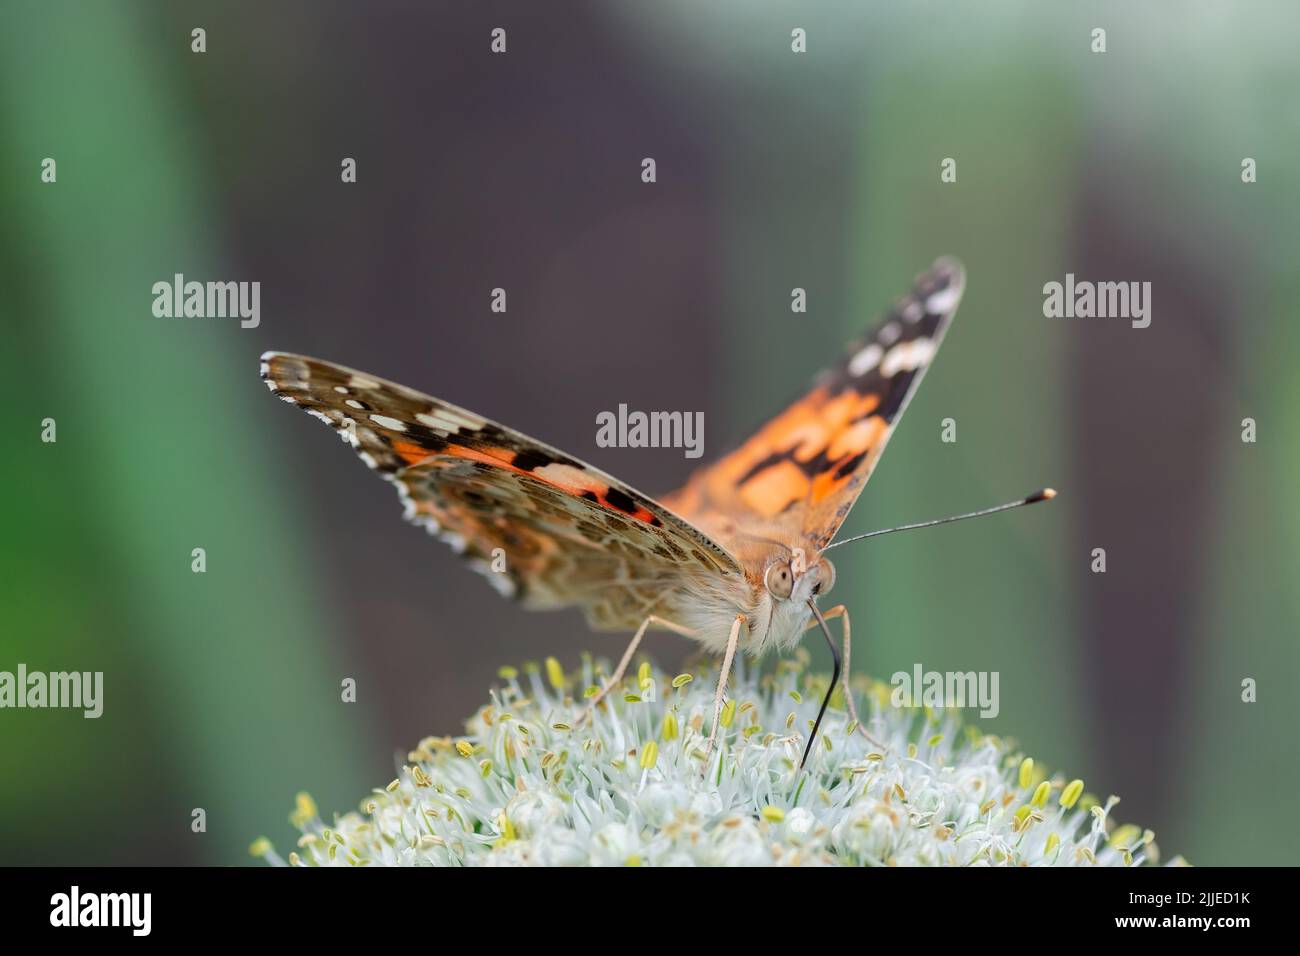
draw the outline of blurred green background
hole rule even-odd
[[[1295,743],[1300,528],[1287,481],[1300,471],[1296,240],[1300,222],[1295,4],[787,3],[6,3],[0,39],[0,305],[4,394],[0,669],[105,671],[105,713],[0,710],[0,863],[241,863],[259,833],[287,845],[293,793],[309,789],[325,811],[351,808],[426,733],[456,733],[506,662],[622,651],[623,637],[587,633],[577,614],[528,615],[502,600],[434,541],[402,523],[396,499],[325,432],[265,393],[256,360],[265,347],[316,354],[410,384],[534,434],[655,493],[682,481],[692,465],[677,450],[597,449],[593,416],[614,407],[705,410],[706,457],[721,452],[789,398],[937,254],[961,256],[970,280],[958,322],[845,531],[859,531],[991,504],[1048,484],[1062,492],[1055,504],[956,527],[882,539],[839,552],[836,598],[852,607],[857,669],[999,670],[1002,713],[981,728],[1015,736],[1041,761],[1124,798],[1117,817],[1155,828],[1162,849],[1201,864],[1293,864],[1299,839],[1286,828],[1300,780]],[[153,318],[151,286],[179,272],[190,278],[262,282],[262,324]],[[1042,286],[1070,272],[1084,279],[1152,282],[1153,324],[1044,318]],[[691,648],[663,634],[647,645],[668,666]],[[808,313],[790,313],[793,287],[808,290]],[[357,158],[358,182],[340,183],[342,158]],[[509,290],[507,314],[488,310],[496,286]],[[357,703],[339,701],[342,678],[358,680]],[[1240,441],[1242,418],[1258,420],[1258,443]],[[642,158],[656,158],[658,183],[640,182]],[[1258,703],[1241,702],[1242,679],[1259,680]],[[492,28],[507,30],[507,53],[489,52]],[[1107,549],[1107,574],[1089,572],[1095,547]],[[1258,183],[1241,182],[1242,158],[1258,161]],[[191,573],[192,548],[206,548],[208,572]],[[57,444],[39,440],[44,418],[57,420]],[[945,417],[957,420],[958,442],[939,441]],[[807,31],[807,53],[791,52],[791,29]],[[191,52],[192,28],[206,29],[207,52]],[[40,181],[45,157],[57,160],[57,183]],[[939,181],[946,157],[957,160],[957,182]],[[207,832],[191,832],[192,809],[206,810]]]

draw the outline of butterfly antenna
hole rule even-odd
[[[1052,499],[1057,495],[1056,491],[1050,488],[1045,488],[1021,499],[981,510],[918,523],[908,524],[892,528],[879,530],[850,537],[830,544],[823,548],[823,552],[848,543],[895,532],[920,529],[993,514]]]
[[[824,618],[811,597],[807,603],[821,628],[831,652],[833,661],[833,673],[808,740],[800,765],[800,770],[803,770],[817,736],[823,718],[834,690],[839,680],[841,672],[841,654],[832,637],[826,622]]]

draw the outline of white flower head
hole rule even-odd
[[[1048,775],[1009,741],[962,726],[956,711],[892,707],[888,685],[863,680],[873,744],[852,726],[838,690],[804,771],[798,766],[827,678],[804,673],[806,652],[759,679],[742,667],[734,678],[713,753],[704,758],[714,690],[705,670],[672,678],[644,663],[624,688],[611,692],[584,722],[579,719],[599,678],[588,659],[576,680],[550,658],[545,667],[505,668],[491,701],[469,720],[465,737],[423,739],[395,780],[363,801],[360,809],[323,823],[311,798],[301,793],[290,821],[302,832],[290,865],[1139,865],[1159,859],[1152,831],[1112,824],[1115,796],[1101,803],[1083,792],[1082,781]],[[286,862],[261,838],[251,852],[273,863]]]

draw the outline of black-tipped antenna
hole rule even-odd
[[[1045,488],[1021,499],[978,511],[871,532],[853,536],[830,544],[823,548],[823,552],[851,542],[891,533],[935,526],[967,519],[989,515],[1052,499],[1057,495],[1056,491],[1050,488]]]

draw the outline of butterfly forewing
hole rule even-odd
[[[955,313],[964,287],[964,273],[956,259],[941,259],[914,281],[912,289],[898,300],[863,337],[851,344],[843,360],[817,377],[813,387],[732,452],[696,472],[681,490],[663,498],[665,505],[714,535],[725,546],[739,554],[746,538],[800,542],[818,550],[828,544],[844,520],[876,464],[896,424],[930,364]]]
[[[272,392],[325,421],[348,441],[366,463],[398,488],[409,518],[448,541],[501,588],[533,607],[582,606],[593,624],[602,627],[635,627],[664,594],[678,588],[687,576],[724,577],[739,575],[737,561],[708,537],[648,497],[585,463],[487,419],[400,385],[318,359],[273,352],[262,356],[262,375]]]

